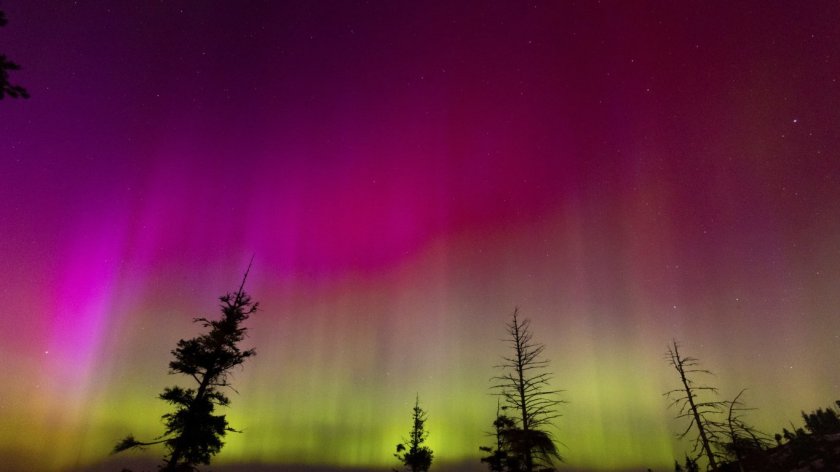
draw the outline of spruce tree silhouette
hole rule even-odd
[[[558,399],[559,390],[552,390],[550,386],[551,374],[545,371],[549,363],[541,357],[546,346],[533,341],[530,329],[530,320],[520,320],[517,307],[513,313],[511,322],[507,324],[508,342],[513,352],[511,356],[503,358],[503,363],[496,367],[503,370],[503,374],[492,378],[494,388],[504,403],[511,409],[515,427],[503,429],[501,433],[508,448],[507,454],[516,458],[515,462],[520,470],[527,472],[554,470],[554,460],[563,461],[558,451],[553,436],[546,428],[550,425],[552,420],[560,416],[557,412],[557,407],[564,402]]]
[[[11,61],[4,55],[0,53],[0,100],[7,96],[11,98],[29,98],[29,94],[25,88],[21,86],[11,84],[9,80],[9,71],[19,70],[20,66],[16,63]],[[4,11],[0,10],[0,27],[5,26],[8,22]]]
[[[480,461],[487,464],[490,472],[500,472],[517,471],[521,469],[520,457],[512,452],[511,444],[509,442],[510,431],[516,430],[516,424],[513,419],[509,417],[505,414],[506,406],[504,407],[497,403],[496,419],[493,423],[494,429],[495,446],[482,446],[478,449],[489,454],[481,458]]]
[[[675,472],[699,472],[699,467],[696,461],[686,455],[685,460],[685,469],[675,460]]]
[[[820,408],[807,414],[803,411],[801,413],[802,417],[805,422],[805,428],[812,433],[816,435],[822,435],[840,433],[840,418],[837,412],[833,408],[829,407],[825,409]],[[836,401],[835,404],[840,408],[840,401]]]
[[[242,364],[246,359],[255,355],[255,349],[241,350],[239,344],[247,333],[243,324],[259,307],[243,289],[250,269],[249,265],[238,291],[220,297],[222,316],[218,321],[198,317],[193,321],[210,330],[206,334],[190,339],[179,341],[172,353],[175,359],[169,363],[170,374],[183,374],[193,379],[196,384],[195,388],[167,387],[158,397],[174,406],[175,411],[162,416],[167,430],[157,441],[142,442],[129,435],[116,445],[113,453],[162,443],[170,450],[160,470],[166,472],[178,472],[195,471],[198,464],[209,464],[212,457],[219,452],[223,444],[222,439],[227,432],[237,432],[228,425],[225,415],[214,414],[217,406],[229,406],[229,398],[221,391],[226,387],[230,387],[229,376],[233,368]]]
[[[431,449],[423,444],[428,436],[428,432],[425,429],[425,423],[427,419],[427,414],[419,405],[419,394],[416,398],[415,405],[412,411],[412,428],[409,434],[409,439],[397,445],[395,455],[403,464],[406,469],[412,472],[424,472],[429,470],[433,459],[433,453]],[[394,469],[395,472],[399,469]]]
[[[809,413],[802,412],[802,417],[805,422],[805,427],[796,427],[791,423],[792,432],[785,427],[781,434],[775,434],[777,447],[764,450],[766,462],[772,464],[772,468],[765,468],[770,472],[786,472],[790,470],[840,470],[840,419],[837,412],[833,408],[829,407],[825,409],[819,408]],[[840,400],[835,404],[840,408]]]
[[[679,351],[679,344],[675,339],[668,348],[666,358],[668,362],[677,371],[682,386],[662,394],[673,401],[668,407],[676,407],[678,411],[677,418],[689,418],[689,426],[677,437],[684,438],[695,428],[698,434],[694,442],[692,453],[699,456],[705,454],[709,463],[709,468],[713,470],[717,469],[717,456],[713,450],[714,446],[721,443],[720,436],[724,426],[721,422],[715,420],[714,416],[721,415],[726,406],[726,402],[711,400],[701,400],[697,394],[717,394],[717,389],[706,385],[698,385],[692,377],[699,374],[705,374],[712,375],[710,371],[699,368],[699,361],[695,358],[682,356]]]

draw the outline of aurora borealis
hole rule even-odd
[[[157,461],[163,450],[108,457],[115,442],[127,434],[156,437],[166,406],[155,397],[165,386],[183,382],[165,371],[177,339],[197,335],[193,316],[217,316],[217,297],[236,288],[252,254],[255,262],[246,288],[262,308],[248,323],[257,355],[235,374],[229,420],[244,434],[231,434],[213,466],[302,465],[385,469],[396,465],[392,448],[406,434],[416,393],[428,414],[435,466],[475,470],[496,410],[489,379],[504,352],[504,324],[517,305],[543,344],[564,401],[556,431],[570,468],[593,470],[666,470],[686,449],[662,393],[676,385],[663,354],[671,338],[718,375],[711,380],[728,399],[745,387],[753,424],[773,434],[799,418],[799,413],[840,399],[840,4],[836,2],[314,2],[66,2],[5,0],[8,25],[0,30],[0,50],[23,67],[12,76],[33,98],[0,102],[0,342],[0,454],[6,471],[87,471],[108,460],[112,471],[141,456]]]

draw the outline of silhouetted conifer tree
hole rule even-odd
[[[840,418],[834,409],[829,407],[824,409],[820,408],[807,414],[803,410],[801,414],[805,423],[805,428],[812,433],[816,435],[822,435],[840,433]],[[835,404],[840,408],[840,401],[836,401]]]
[[[497,403],[497,409],[496,418],[493,424],[494,427],[495,447],[489,446],[483,446],[478,449],[489,454],[481,458],[481,462],[486,463],[491,472],[500,472],[517,471],[521,469],[520,458],[517,454],[513,453],[511,445],[509,441],[510,432],[516,430],[516,424],[513,419],[504,414],[507,407],[503,407]]]
[[[396,446],[396,453],[394,454],[403,464],[406,468],[412,472],[424,472],[429,470],[433,459],[433,453],[431,449],[423,444],[428,436],[428,432],[425,429],[425,423],[427,419],[427,414],[419,405],[419,394],[416,398],[415,405],[412,411],[412,428],[409,434],[409,438]]]
[[[792,470],[840,470],[840,426],[840,420],[836,411],[830,407],[825,409],[819,408],[807,414],[803,410],[802,415],[805,422],[805,428],[797,427],[791,423],[792,432],[785,427],[781,434],[775,434],[777,447],[765,450],[765,462],[774,466],[765,470],[784,472]],[[835,403],[840,407],[840,402]]]
[[[504,373],[493,378],[494,386],[504,403],[514,412],[511,417],[516,423],[516,427],[506,429],[501,432],[508,448],[507,455],[515,457],[520,470],[527,472],[554,470],[553,463],[554,459],[562,461],[552,435],[546,428],[550,425],[552,420],[560,416],[557,412],[557,407],[563,402],[557,399],[558,390],[552,390],[549,383],[551,379],[550,373],[545,371],[549,361],[542,359],[544,345],[534,342],[530,330],[530,320],[521,320],[518,315],[518,309],[514,309],[511,323],[507,323],[508,341],[513,352],[511,356],[503,358],[504,362],[498,366]]]
[[[0,99],[2,99],[6,96],[13,98],[29,98],[29,94],[25,88],[21,86],[11,84],[9,80],[9,71],[19,70],[20,66],[16,63],[11,61],[4,55],[0,53]],[[5,26],[8,22],[4,12],[0,9],[0,27]]]
[[[257,309],[258,305],[243,290],[248,274],[247,270],[238,292],[220,297],[222,314],[221,320],[212,320],[197,317],[194,321],[209,329],[207,333],[194,338],[180,341],[172,352],[174,360],[169,363],[170,374],[185,374],[195,381],[195,388],[167,387],[158,397],[176,407],[174,412],[162,416],[167,429],[158,441],[140,442],[130,434],[115,446],[114,453],[128,449],[163,443],[170,451],[161,470],[167,472],[195,471],[198,464],[209,464],[212,456],[219,452],[223,444],[222,439],[227,432],[237,432],[229,427],[225,415],[214,414],[216,406],[229,406],[229,400],[222,390],[230,386],[228,377],[233,369],[255,354],[254,349],[241,350],[239,344],[247,333],[243,324]]]
[[[681,439],[685,438],[692,430],[696,430],[698,434],[694,442],[692,453],[705,455],[709,462],[709,467],[713,470],[717,468],[717,458],[713,449],[716,444],[720,444],[719,436],[724,425],[713,418],[721,414],[726,406],[725,402],[710,400],[701,400],[697,395],[703,393],[717,395],[717,388],[697,384],[692,377],[699,374],[712,374],[707,370],[698,368],[699,364],[697,359],[690,357],[682,357],[679,351],[679,344],[674,340],[672,345],[668,347],[666,359],[679,375],[681,387],[667,392],[664,395],[673,401],[669,406],[678,408],[677,418],[689,418],[689,424],[683,432],[677,436]]]

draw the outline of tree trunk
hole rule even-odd
[[[701,421],[700,415],[694,402],[694,395],[687,381],[683,367],[679,364],[678,369],[681,379],[684,386],[689,404],[700,435],[704,451],[708,458],[710,467],[714,470],[717,470],[717,465],[709,443],[708,437]]]
[[[521,341],[521,337],[516,312],[514,312],[514,333],[516,348],[517,362],[516,369],[519,380],[518,389],[518,393],[520,398],[520,402],[522,421],[523,436],[526,442],[524,450],[526,471],[533,472],[533,461],[531,451],[531,445],[529,441],[529,424],[527,410],[524,373],[524,362]]]
[[[187,423],[184,426],[184,430],[181,435],[177,438],[176,444],[165,465],[161,470],[161,472],[176,472],[178,464],[184,453],[184,445],[182,439],[183,437],[189,435],[191,424]],[[214,373],[211,377],[210,372],[205,372],[196,394],[191,403],[189,409],[191,411],[199,400],[203,400],[210,381],[215,375]]]

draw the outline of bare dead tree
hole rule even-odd
[[[531,472],[538,470],[553,470],[553,459],[563,460],[559,454],[552,433],[546,429],[558,416],[557,407],[564,402],[556,397],[562,391],[551,388],[551,374],[546,371],[549,361],[542,358],[545,346],[533,340],[529,320],[520,320],[517,307],[513,313],[511,322],[507,324],[508,344],[513,352],[511,356],[503,357],[503,363],[496,367],[503,370],[503,374],[492,378],[493,386],[502,400],[515,414],[516,427],[507,429],[503,433],[511,453],[522,458],[521,463],[524,471]]]
[[[741,471],[744,472],[743,462],[746,454],[752,451],[756,451],[768,447],[771,443],[770,438],[745,422],[744,417],[746,412],[754,410],[756,408],[748,408],[740,399],[747,389],[742,389],[733,400],[728,402],[727,427],[726,431],[727,441],[724,447],[727,453],[734,457],[738,464]]]
[[[714,417],[720,417],[727,406],[726,402],[702,399],[706,397],[718,394],[717,388],[696,383],[694,377],[698,375],[714,375],[708,370],[700,368],[698,359],[691,357],[683,357],[679,351],[679,343],[675,340],[668,348],[666,356],[667,361],[678,373],[681,386],[662,394],[672,401],[668,407],[675,407],[678,411],[676,418],[689,418],[689,423],[685,430],[677,436],[682,439],[690,434],[692,430],[696,430],[697,436],[693,443],[692,454],[701,455],[705,454],[711,469],[717,469],[717,457],[713,449],[716,445],[720,443],[719,438],[724,425]]]

